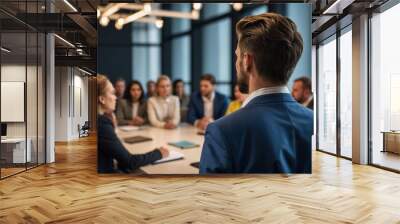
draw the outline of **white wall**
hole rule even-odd
[[[32,66],[25,67],[25,65],[11,64],[1,65],[1,80],[6,82],[11,81],[26,82],[25,78],[26,74],[26,68],[28,73],[28,79],[30,74],[36,74],[36,67]],[[7,137],[25,137],[25,122],[12,122],[7,124]],[[36,107],[36,88],[27,88],[27,106]],[[27,113],[27,118],[29,122],[34,120],[36,124],[37,117],[36,113]],[[29,86],[36,86],[36,80],[29,79]],[[1,108],[1,110],[7,110],[7,108]],[[28,128],[33,126],[32,125],[28,125]],[[31,103],[34,102],[34,104]],[[29,134],[29,129],[28,132]]]
[[[3,64],[1,67],[1,82],[24,82],[26,85],[26,107],[24,102],[24,105],[22,109],[24,114],[26,111],[26,121],[20,122],[6,122],[7,126],[7,138],[25,138],[25,135],[30,140],[31,146],[30,144],[32,158],[31,162],[36,162],[37,158],[39,163],[44,163],[45,144],[44,137],[45,132],[44,129],[45,124],[44,113],[44,92],[45,94],[44,85],[44,75],[42,72],[42,67],[22,64]],[[9,108],[1,108],[2,112],[13,113]]]
[[[55,87],[56,85],[55,98],[55,141],[68,141],[79,138],[78,125],[83,125],[88,119],[88,78],[83,76],[84,74],[79,71],[78,69],[69,67],[56,67],[56,80]]]

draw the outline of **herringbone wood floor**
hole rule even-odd
[[[313,175],[296,175],[288,177],[277,175],[252,175],[209,177],[178,177],[174,176],[140,177],[125,175],[97,175],[96,170],[96,145],[94,136],[66,144],[57,144],[57,163],[40,167],[7,179],[0,181],[0,223],[178,223],[386,223],[400,223],[400,175],[367,166],[352,165],[350,161],[336,158],[316,151],[313,155]]]

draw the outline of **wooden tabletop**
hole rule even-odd
[[[198,130],[194,127],[186,124],[181,124],[177,129],[169,130],[146,126],[139,130],[130,131],[128,132],[117,129],[117,134],[127,149],[133,154],[139,154],[148,152],[161,146],[165,146],[170,150],[178,151],[184,154],[184,159],[158,164],[145,166],[140,169],[148,174],[198,174],[199,170],[189,164],[200,161],[201,152],[204,136],[197,134]],[[188,149],[181,149],[168,145],[169,142],[185,141],[184,140],[198,144],[199,147]],[[140,136],[149,137],[153,139],[152,141],[144,142],[143,143],[129,144],[125,143],[122,139],[128,137],[132,137],[134,136]]]

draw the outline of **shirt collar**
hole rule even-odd
[[[271,94],[282,93],[290,93],[286,85],[284,85],[280,86],[268,87],[258,89],[252,92],[246,99],[243,103],[241,107],[245,107],[250,101],[259,96]]]
[[[208,98],[204,96],[202,96],[203,101],[213,101],[215,97],[215,92],[214,90],[211,94],[210,98]]]
[[[313,95],[312,95],[301,105],[303,105],[307,107],[313,99]]]

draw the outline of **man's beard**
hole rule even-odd
[[[302,104],[306,101],[306,97],[305,99],[303,92],[299,97],[295,98],[296,97],[292,97],[296,99],[295,100],[299,103]]]
[[[240,69],[240,71],[238,71],[238,78],[237,82],[239,89],[240,92],[246,94],[250,93],[249,92],[249,77],[245,75],[245,73],[242,68],[243,68],[241,64]]]
[[[302,104],[306,102],[307,99],[306,98],[304,95],[301,95],[300,99],[297,101]]]

